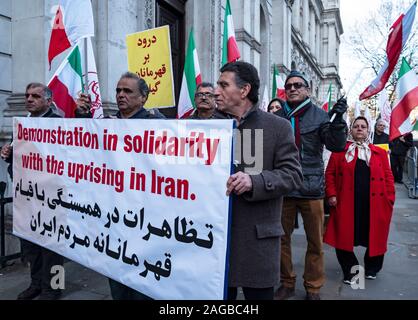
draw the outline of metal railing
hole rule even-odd
[[[414,199],[418,198],[418,151],[417,147],[411,147],[408,152],[407,154],[406,161],[406,168],[407,178],[405,182],[405,184],[408,189],[408,195],[409,197]]]
[[[6,188],[6,183],[0,180],[0,215],[1,213],[0,220],[0,231],[1,235],[0,240],[0,269],[5,267],[7,261],[19,258],[21,256],[21,252],[17,253],[6,255],[6,236],[5,217],[6,213],[5,212],[5,205],[13,201],[12,197],[4,197],[5,192]]]

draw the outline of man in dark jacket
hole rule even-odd
[[[128,119],[150,119],[165,118],[161,113],[156,113],[154,114],[145,109],[144,106],[148,98],[149,92],[149,88],[145,80],[130,72],[126,72],[121,77],[117,84],[116,91],[116,100],[119,111],[111,118]],[[115,300],[150,300],[151,298],[137,291],[114,280],[109,278],[109,282],[112,298]],[[90,111],[90,98],[86,95],[81,95],[77,101],[78,111],[79,114],[88,114]]]
[[[278,282],[279,276],[280,237],[283,233],[280,221],[282,197],[300,186],[302,177],[297,151],[289,122],[258,109],[259,76],[255,67],[246,62],[233,62],[222,67],[215,94],[218,108],[214,118],[226,117],[235,119],[237,126],[234,155],[235,170],[227,182],[227,195],[232,196],[232,209],[228,284],[229,288],[228,299],[236,299],[237,287],[242,287],[246,299],[273,299],[274,287]]]
[[[61,290],[51,288],[51,282],[52,276],[51,271],[53,266],[63,265],[63,257],[50,250],[28,241],[21,239],[21,244],[23,257],[30,263],[31,283],[29,287],[18,295],[17,300],[31,300],[39,296],[39,299],[46,300],[54,300],[59,298],[61,294]],[[60,118],[60,116],[54,113],[51,108],[52,102],[52,92],[48,87],[40,83],[31,83],[27,85],[25,95],[25,102],[26,110],[30,113],[30,117]],[[5,144],[1,150],[1,156],[5,161],[9,163],[8,171],[12,178],[12,148],[10,144]]]
[[[409,148],[413,146],[413,137],[412,133],[408,133],[404,135],[397,138],[390,142],[390,153],[391,167],[395,182],[398,183],[402,183],[403,175],[403,168],[405,160],[406,155],[409,149]]]
[[[388,144],[389,142],[389,135],[384,132],[384,131],[386,128],[386,124],[384,120],[383,119],[379,119],[376,123],[374,135],[373,140],[373,144]]]
[[[196,91],[194,97],[196,108],[193,113],[189,119],[208,119],[212,118],[212,116],[215,110],[216,106],[214,92],[214,88],[213,84],[207,82],[203,82],[197,86]]]
[[[309,98],[309,84],[304,75],[297,71],[292,71],[286,79],[285,86],[287,101],[283,109],[275,114],[289,120],[292,125],[296,143],[298,149],[304,178],[302,187],[286,195],[283,205],[282,224],[285,234],[282,238],[281,265],[281,286],[276,293],[275,298],[281,300],[289,298],[295,294],[296,275],[294,271],[291,256],[291,237],[295,223],[295,215],[300,211],[303,221],[308,244],[305,260],[304,285],[306,292],[306,300],[320,300],[319,292],[325,281],[322,242],[324,215],[323,201],[324,195],[324,174],[323,151],[325,145],[327,149],[333,152],[338,152],[344,149],[347,137],[347,126],[342,117],[347,108],[345,100],[340,100],[333,108],[330,116],[323,110],[314,105]],[[337,117],[330,123],[330,118],[335,113]]]

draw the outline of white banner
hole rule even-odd
[[[229,120],[182,120],[147,120],[14,118],[14,148],[13,169],[14,173],[13,230],[15,235],[50,249],[156,299],[224,299],[227,267],[226,259],[229,218],[229,198],[225,195],[226,183],[231,171],[231,158],[233,122]]]

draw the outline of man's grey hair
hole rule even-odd
[[[44,97],[46,99],[52,99],[52,92],[50,88],[45,85],[41,83],[35,82],[31,82],[33,83],[29,83],[26,87],[26,93],[29,89],[33,88],[37,88],[39,87],[43,89]]]
[[[147,84],[144,79],[140,77],[136,74],[131,72],[126,72],[121,76],[120,80],[126,78],[130,79],[134,79],[136,80],[138,85],[138,89],[141,95],[147,98],[148,98],[149,92],[149,88]]]

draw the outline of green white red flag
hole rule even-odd
[[[326,99],[322,106],[322,109],[327,112],[328,112],[331,105],[332,91],[332,84],[330,84],[328,90]]]
[[[272,99],[277,98],[279,98],[285,101],[286,99],[285,91],[284,87],[284,83],[277,70],[276,66],[275,64],[273,74],[272,93]]]
[[[418,78],[414,70],[410,67],[405,58],[403,58],[396,87],[396,100],[391,114],[390,129],[390,142],[400,136],[413,131],[417,124],[418,112]]]
[[[54,57],[58,55],[67,49],[77,44],[79,39],[86,37],[90,37],[94,36],[94,24],[91,0],[60,0],[59,6],[57,10],[51,34],[48,52],[48,60],[51,69],[51,63]]]
[[[189,35],[189,39],[188,46],[186,54],[185,63],[180,94],[177,112],[177,119],[185,118],[189,117],[193,112],[196,108],[194,100],[194,96],[197,86],[202,82],[200,69],[197,52],[195,45],[193,34],[193,30],[191,30]]]
[[[86,87],[84,84],[84,74],[86,69],[88,73],[88,92],[91,97],[91,112],[94,118],[103,118],[103,111],[99,84],[97,75],[97,71],[92,47],[91,38],[80,40],[80,42],[71,51],[61,64],[48,84],[53,93],[53,100],[57,107],[59,112],[66,118],[73,118],[76,107],[76,103],[79,93],[85,92]],[[87,55],[87,69],[83,67],[85,60],[83,55]],[[87,42],[87,48],[84,47]]]
[[[226,4],[224,20],[223,46],[222,51],[222,65],[231,62],[238,60],[240,58],[240,54],[236,40],[235,36],[235,32],[231,9],[229,0],[227,0]]]

